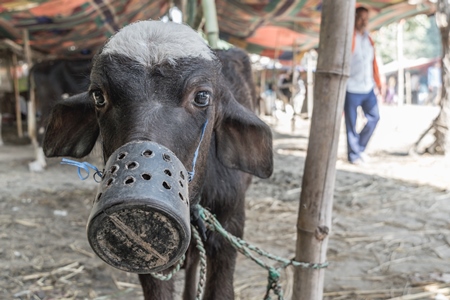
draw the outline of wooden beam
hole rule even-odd
[[[8,49],[14,53],[19,57],[25,57],[25,52],[22,46],[9,39],[4,38],[6,39],[0,39],[0,49]],[[30,50],[32,57],[39,59],[43,59],[52,56],[47,56],[38,51]]]

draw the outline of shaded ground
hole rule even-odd
[[[372,162],[363,168],[350,165],[345,161],[345,141],[341,137],[338,158],[332,229],[328,253],[329,267],[326,272],[325,295],[327,299],[388,299],[402,295],[429,292],[411,299],[447,299],[450,277],[449,217],[450,213],[450,162],[441,157],[407,155],[409,147],[429,124],[437,112],[433,107],[382,107],[382,119],[368,150],[372,157]],[[97,184],[92,179],[80,182],[73,167],[59,165],[59,160],[51,160],[47,171],[39,175],[27,172],[27,165],[34,155],[30,145],[16,146],[5,137],[6,146],[0,148],[0,299],[142,299],[137,277],[111,268],[94,255],[88,244],[85,233],[85,228]],[[247,221],[245,238],[265,250],[287,258],[293,258],[295,250],[297,211],[310,122],[298,119],[294,133],[288,123],[267,118],[274,130],[275,174],[267,180],[256,179],[248,193],[247,206]],[[235,289],[237,299],[262,299],[265,291],[267,272],[240,255],[236,270]],[[282,275],[282,284],[287,300],[292,295],[292,269],[287,269]],[[432,292],[432,288],[441,288],[439,298]],[[98,157],[88,158],[93,163],[99,165]],[[181,272],[176,278],[179,282],[183,276]]]

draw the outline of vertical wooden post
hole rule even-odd
[[[398,101],[398,105],[401,106],[404,104],[404,98],[405,100],[404,93],[404,68],[403,63],[404,59],[403,50],[403,31],[405,20],[403,19],[399,21],[397,28],[397,51],[398,71],[397,87]]]
[[[219,29],[218,25],[216,8],[215,1],[213,0],[202,0],[203,14],[204,12],[205,18],[205,26],[207,33],[208,42],[210,47],[214,49],[218,48],[219,33]]]
[[[295,56],[297,49],[297,45],[296,41],[293,42],[292,51],[292,57],[291,84],[291,95],[290,104],[292,105],[293,113],[291,121],[291,131],[293,132],[295,131],[296,123],[296,119],[295,100],[294,102],[295,97],[299,91],[298,88],[298,76],[296,70],[296,63]]]
[[[314,76],[312,68],[313,68],[313,61],[311,52],[310,50],[307,54],[307,113],[308,119],[311,119],[313,109],[314,97],[314,92],[313,94],[314,88]]]
[[[351,43],[354,26],[355,0],[324,0],[322,8],[321,29],[314,89],[315,103],[311,123],[308,149],[305,164],[300,201],[297,228],[296,260],[301,262],[322,263],[326,261],[327,246],[331,227],[331,220],[336,168],[337,150],[347,81],[349,74],[349,64],[351,57]],[[323,290],[325,269],[296,268],[294,274],[294,287],[293,300],[315,300],[323,298]]]
[[[406,104],[412,104],[412,94],[411,77],[411,73],[407,71],[405,74],[405,82],[406,100]]]
[[[193,27],[197,12],[197,1],[195,0],[183,0],[185,3],[185,9],[183,12],[183,21],[190,26]]]
[[[30,79],[30,85],[29,96],[30,98],[28,104],[28,111],[27,115],[28,125],[28,133],[32,143],[37,149],[38,145],[37,139],[36,120],[36,102],[34,90],[34,83],[31,77]],[[24,51],[29,71],[32,67],[31,51],[30,48],[28,30],[24,29],[23,31],[23,35]],[[28,75],[31,76],[31,74]]]
[[[260,101],[260,105],[259,110],[260,115],[266,115],[267,113],[267,101],[268,101],[266,93],[266,70],[264,67],[261,71],[260,84],[260,93],[265,95],[264,96],[263,101]]]
[[[15,104],[16,120],[18,137],[21,138],[23,137],[23,133],[22,122],[20,104],[20,96],[18,76],[17,69],[18,64],[17,57],[17,56],[13,51],[12,56],[12,69],[13,85],[15,100]]]

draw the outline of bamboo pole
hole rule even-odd
[[[351,42],[354,25],[354,18],[355,0],[324,0],[322,8],[321,29],[314,89],[315,101],[312,117],[309,141],[305,163],[298,217],[297,228],[296,260],[302,262],[324,263],[326,259],[326,254],[331,224],[332,207],[336,168],[337,149],[347,81],[349,74],[349,65],[351,49]],[[314,300],[323,299],[324,269],[312,269],[296,268],[294,272],[294,283],[293,300]]]
[[[412,94],[411,77],[411,73],[407,71],[406,73],[405,71],[405,82],[406,100],[406,104],[412,104]]]
[[[313,65],[313,61],[311,52],[310,50],[307,54],[307,113],[308,119],[311,119],[313,109],[314,97],[314,92],[313,94],[314,88],[314,82]]]
[[[267,104],[268,98],[266,93],[266,70],[264,67],[261,71],[260,82],[260,94],[264,94],[265,96],[263,99],[263,101],[260,101],[260,105],[259,109],[260,117],[262,114],[262,116],[267,114]]]
[[[18,137],[21,138],[23,137],[23,131],[21,114],[20,103],[19,78],[18,80],[17,68],[18,64],[17,56],[13,51],[12,56],[12,66],[13,88],[14,90],[15,104],[16,120]]]
[[[398,64],[398,81],[397,79],[398,84],[397,87],[398,87],[397,91],[398,95],[398,106],[402,106],[404,103],[405,98],[404,95],[404,86],[405,88],[404,79],[404,67],[403,62],[404,64],[403,45],[403,31],[405,20],[403,19],[399,21],[397,28],[397,56]]]
[[[218,49],[219,31],[216,9],[215,1],[213,0],[202,0],[203,14],[204,12],[205,20],[205,27],[206,29],[209,46],[214,49]]]
[[[197,1],[193,0],[184,0],[185,4],[185,9],[183,12],[183,21],[187,24],[193,28],[194,28],[194,24],[197,13]]]
[[[28,112],[27,116],[28,124],[28,134],[34,147],[37,149],[38,145],[37,139],[36,122],[36,102],[34,90],[34,82],[30,76],[29,98],[30,97],[28,104]],[[31,48],[30,50],[29,37],[28,30],[23,30],[23,34],[24,52],[28,67],[30,71],[32,67]],[[31,74],[28,75],[31,76]]]
[[[296,71],[296,62],[295,57],[296,59],[297,45],[297,40],[294,40],[292,47],[292,57],[291,84],[291,95],[290,104],[292,105],[293,113],[291,121],[291,131],[293,132],[295,131],[296,123],[296,116],[295,103],[294,101],[295,97],[299,91],[298,90],[298,75]]]

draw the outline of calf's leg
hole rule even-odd
[[[196,247],[196,241],[192,239],[190,246],[186,254],[185,271],[185,286],[183,296],[183,300],[192,300],[196,298],[197,292],[197,269],[199,258],[198,250]]]
[[[139,274],[139,278],[143,291],[145,300],[172,300],[173,298],[174,286],[173,279],[166,281],[162,281],[153,277],[149,274]]]
[[[233,281],[237,252],[227,240],[216,232],[211,232],[208,237],[208,240],[205,246],[207,258],[207,279],[203,300],[227,300],[234,299],[234,292]],[[242,238],[245,219],[245,214],[243,204],[245,199],[242,199],[242,207],[233,213],[233,215],[227,220],[222,220],[218,214],[218,218],[224,228],[230,233],[238,237]]]

